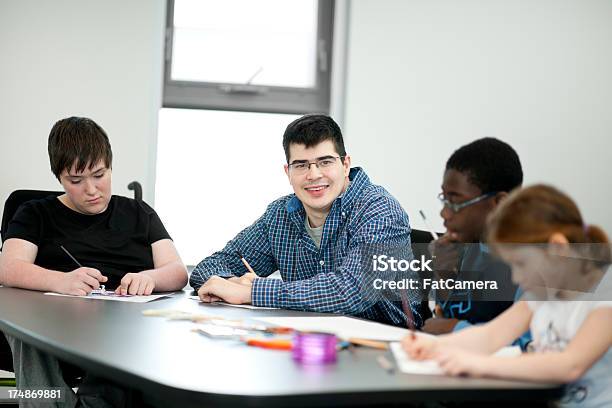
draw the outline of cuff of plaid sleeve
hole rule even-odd
[[[283,282],[281,279],[257,278],[253,282],[251,296],[251,302],[253,306],[268,307],[281,307],[279,300]]]
[[[203,285],[211,276],[219,276],[223,278],[230,278],[236,276],[228,272],[220,271],[215,273],[199,270],[198,271],[197,266],[192,272],[189,279],[190,286],[195,289],[199,289],[199,287]]]

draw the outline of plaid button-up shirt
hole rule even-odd
[[[334,201],[324,225],[319,249],[308,234],[304,226],[306,214],[303,205],[294,194],[283,197],[270,204],[264,214],[253,224],[241,232],[220,251],[206,258],[197,265],[191,274],[190,283],[196,290],[213,275],[224,277],[240,276],[248,272],[235,251],[240,251],[260,278],[253,280],[252,293],[252,304],[256,306],[275,307],[307,311],[339,313],[397,325],[406,325],[406,318],[400,303],[381,298],[374,303],[365,296],[362,287],[363,272],[360,248],[372,244],[410,247],[410,229],[408,216],[395,198],[382,187],[372,184],[363,170],[359,168],[352,168],[349,175],[350,183],[348,189]],[[417,327],[421,325],[421,319],[413,305],[412,313]],[[279,269],[282,280],[264,278]]]

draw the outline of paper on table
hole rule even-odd
[[[226,338],[233,338],[238,339],[251,333],[247,330],[237,328],[228,326],[224,326],[216,324],[208,323],[201,323],[196,326],[193,330],[209,337],[217,338],[221,337]]]
[[[437,375],[441,375],[444,373],[436,362],[431,360],[421,361],[412,360],[403,349],[398,341],[390,344],[390,347],[393,354],[399,370],[404,373],[417,374]]]
[[[279,308],[269,307],[262,307],[250,305],[240,304],[241,305],[227,303],[222,301],[218,301],[216,302],[208,303],[206,304],[215,305],[221,305],[234,307],[239,308],[255,310],[276,310]],[[200,300],[198,296],[189,296],[189,298],[195,300],[199,301]]]
[[[521,355],[522,353],[521,348],[518,346],[508,346],[502,348],[495,353],[494,354],[495,356],[500,357],[516,357]]]
[[[399,342],[390,343],[390,347],[400,371],[404,373],[415,374],[438,375],[442,375],[444,374],[437,362],[430,360],[419,361],[411,359],[403,349]],[[496,356],[505,357],[514,357],[521,354],[521,349],[517,345],[512,347],[504,347],[495,353]]]
[[[306,317],[303,316],[299,317],[258,317],[255,319],[263,322],[284,327],[289,327],[301,331],[314,331],[332,333],[343,339],[356,338],[384,341],[399,341],[409,333],[407,329],[386,325],[379,323],[342,316],[332,316],[324,317],[312,316]]]
[[[72,295],[62,294],[51,292],[46,292],[45,295],[58,296],[70,297],[74,297],[88,299],[94,299],[116,301],[126,302],[141,303],[145,303],[157,299],[171,295],[172,293],[157,294],[153,295],[139,296],[127,296],[113,295],[112,292],[107,292],[110,294],[97,294],[97,293],[84,296],[80,296]]]
[[[11,372],[3,370],[0,370],[0,379],[13,379],[15,378],[15,374]]]

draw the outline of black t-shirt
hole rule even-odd
[[[92,215],[81,214],[67,207],[55,195],[42,199],[29,201],[20,206],[9,225],[4,239],[17,238],[29,241],[38,247],[35,264],[44,268],[67,272],[79,267],[59,246],[64,246],[83,266],[96,268],[109,279],[105,284],[108,289],[117,287],[125,273],[136,272],[154,268],[151,244],[162,239],[170,238],[156,212],[145,203],[119,196],[112,196],[108,207],[103,213]]]

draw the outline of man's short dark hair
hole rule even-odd
[[[73,165],[76,165],[76,172],[82,172],[87,165],[91,169],[102,160],[107,168],[112,168],[112,152],[109,140],[105,131],[91,119],[80,117],[70,117],[58,121],[51,130],[48,141],[48,148],[51,170],[58,180],[64,170],[70,171]]]
[[[321,114],[308,114],[297,119],[288,125],[283,136],[283,146],[288,163],[290,159],[289,148],[291,144],[301,144],[306,146],[307,148],[315,146],[323,141],[330,140],[333,142],[336,152],[342,157],[346,156],[346,153],[342,134],[339,126],[331,117]]]
[[[475,141],[461,147],[453,153],[446,163],[446,170],[453,169],[466,174],[469,180],[484,193],[495,192],[508,192],[521,185],[523,180],[523,173],[521,163],[517,153],[509,144],[492,137],[486,137]]]

